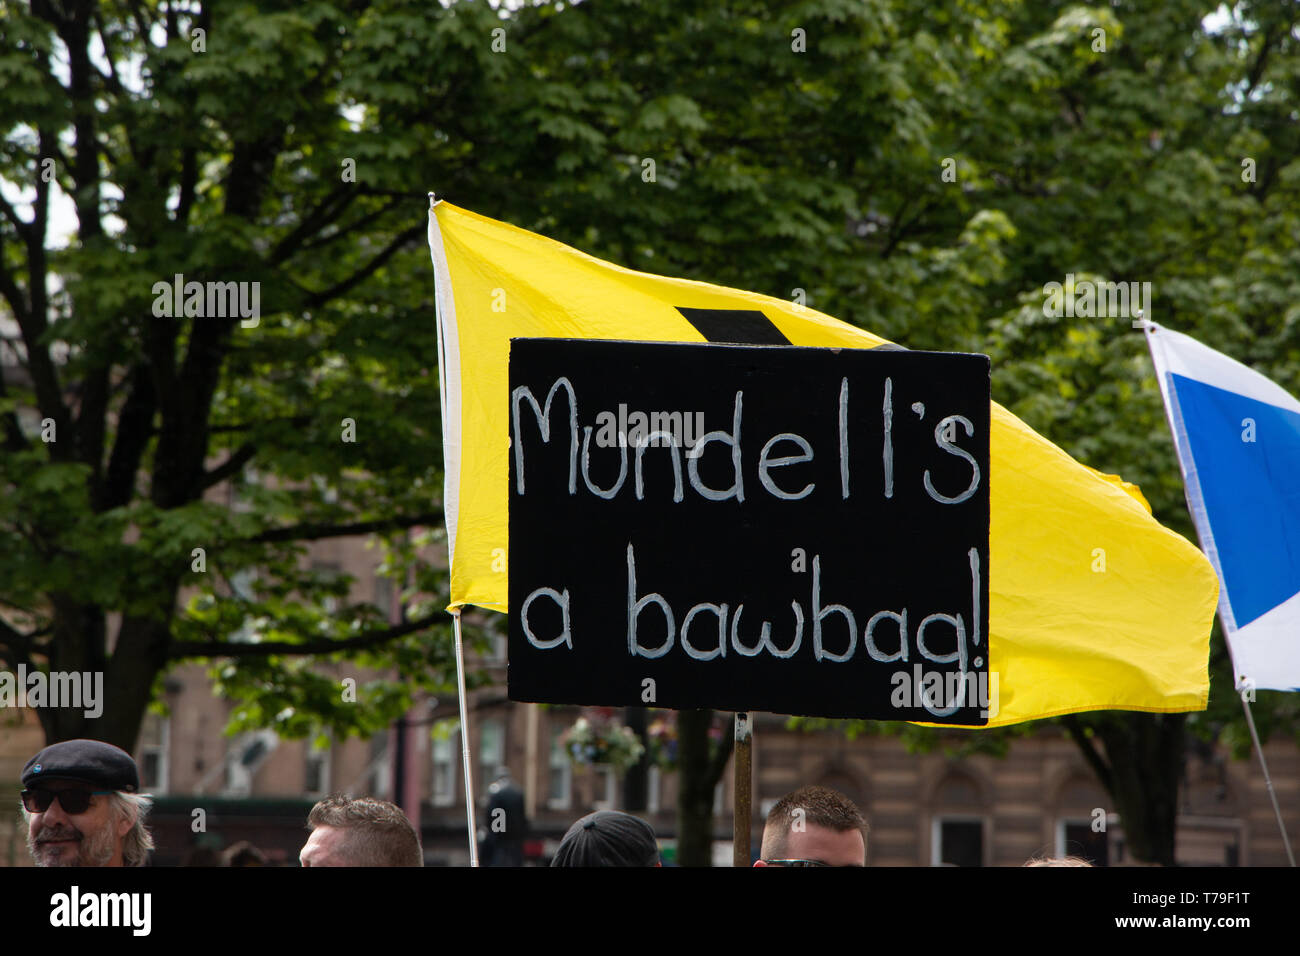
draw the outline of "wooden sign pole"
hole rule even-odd
[[[733,867],[749,867],[751,854],[752,740],[752,720],[748,712],[736,712],[734,728],[735,738],[734,788]]]

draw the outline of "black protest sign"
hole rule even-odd
[[[633,705],[980,724],[996,712],[996,681],[988,655],[989,362],[986,356],[902,351],[514,339],[510,355],[509,696],[515,700],[605,706]]]

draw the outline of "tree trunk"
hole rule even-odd
[[[646,728],[647,724],[647,713],[645,707],[627,707],[625,711],[625,725],[637,734],[638,738],[646,749],[637,763],[627,769],[624,781],[624,794],[623,807],[625,811],[633,813],[645,812],[648,805],[648,773],[650,765]]]
[[[677,713],[679,771],[678,830],[678,861],[681,866],[712,866],[712,838],[714,781],[709,779],[709,730],[713,715],[713,710],[688,710]]]
[[[1061,722],[1109,794],[1121,819],[1129,850],[1137,862],[1175,866],[1176,825],[1178,792],[1185,768],[1185,714],[1152,715],[1141,713],[1114,712],[1105,714],[1086,725],[1076,716],[1065,717]],[[1094,737],[1101,739],[1105,753],[1104,759],[1092,742]]]
[[[1135,713],[1115,714],[1096,730],[1105,747],[1111,770],[1111,793],[1122,822],[1128,847],[1137,861],[1170,866],[1175,865],[1176,824],[1178,792],[1185,765],[1185,714],[1152,715]]]
[[[683,866],[712,866],[713,803],[715,790],[724,773],[734,747],[734,734],[725,733],[718,747],[711,747],[709,734],[714,714],[712,710],[679,711],[677,717],[679,771],[678,834],[678,862]]]

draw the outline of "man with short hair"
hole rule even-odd
[[[144,822],[152,802],[147,795],[138,794],[139,782],[138,769],[128,753],[112,745],[87,738],[60,742],[44,748],[25,765],[21,777],[23,814],[28,826],[27,846],[37,867],[93,866],[98,867],[143,866],[155,844]]]
[[[865,866],[867,823],[856,806],[840,792],[822,786],[805,786],[783,797],[769,812],[764,829],[759,859],[754,866]]]
[[[300,854],[300,865],[306,867],[420,867],[424,865],[422,849],[414,829],[400,808],[389,802],[369,797],[352,798],[346,795],[333,795],[318,802],[311,810],[308,819],[309,837]]]

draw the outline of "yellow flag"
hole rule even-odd
[[[989,662],[998,677],[988,727],[1100,708],[1172,713],[1205,708],[1208,697],[1208,645],[1219,585],[1211,565],[1195,546],[1155,521],[1138,487],[1080,464],[994,402],[990,437]],[[544,237],[469,212],[444,201],[430,211],[429,234],[437,291],[446,473],[444,503],[451,561],[451,607],[474,605],[506,612],[508,588],[508,358],[512,336],[700,343],[707,340],[681,309],[738,310],[761,314],[766,332],[797,346],[873,348],[886,340],[796,303],[708,284],[641,273],[602,261]]]

